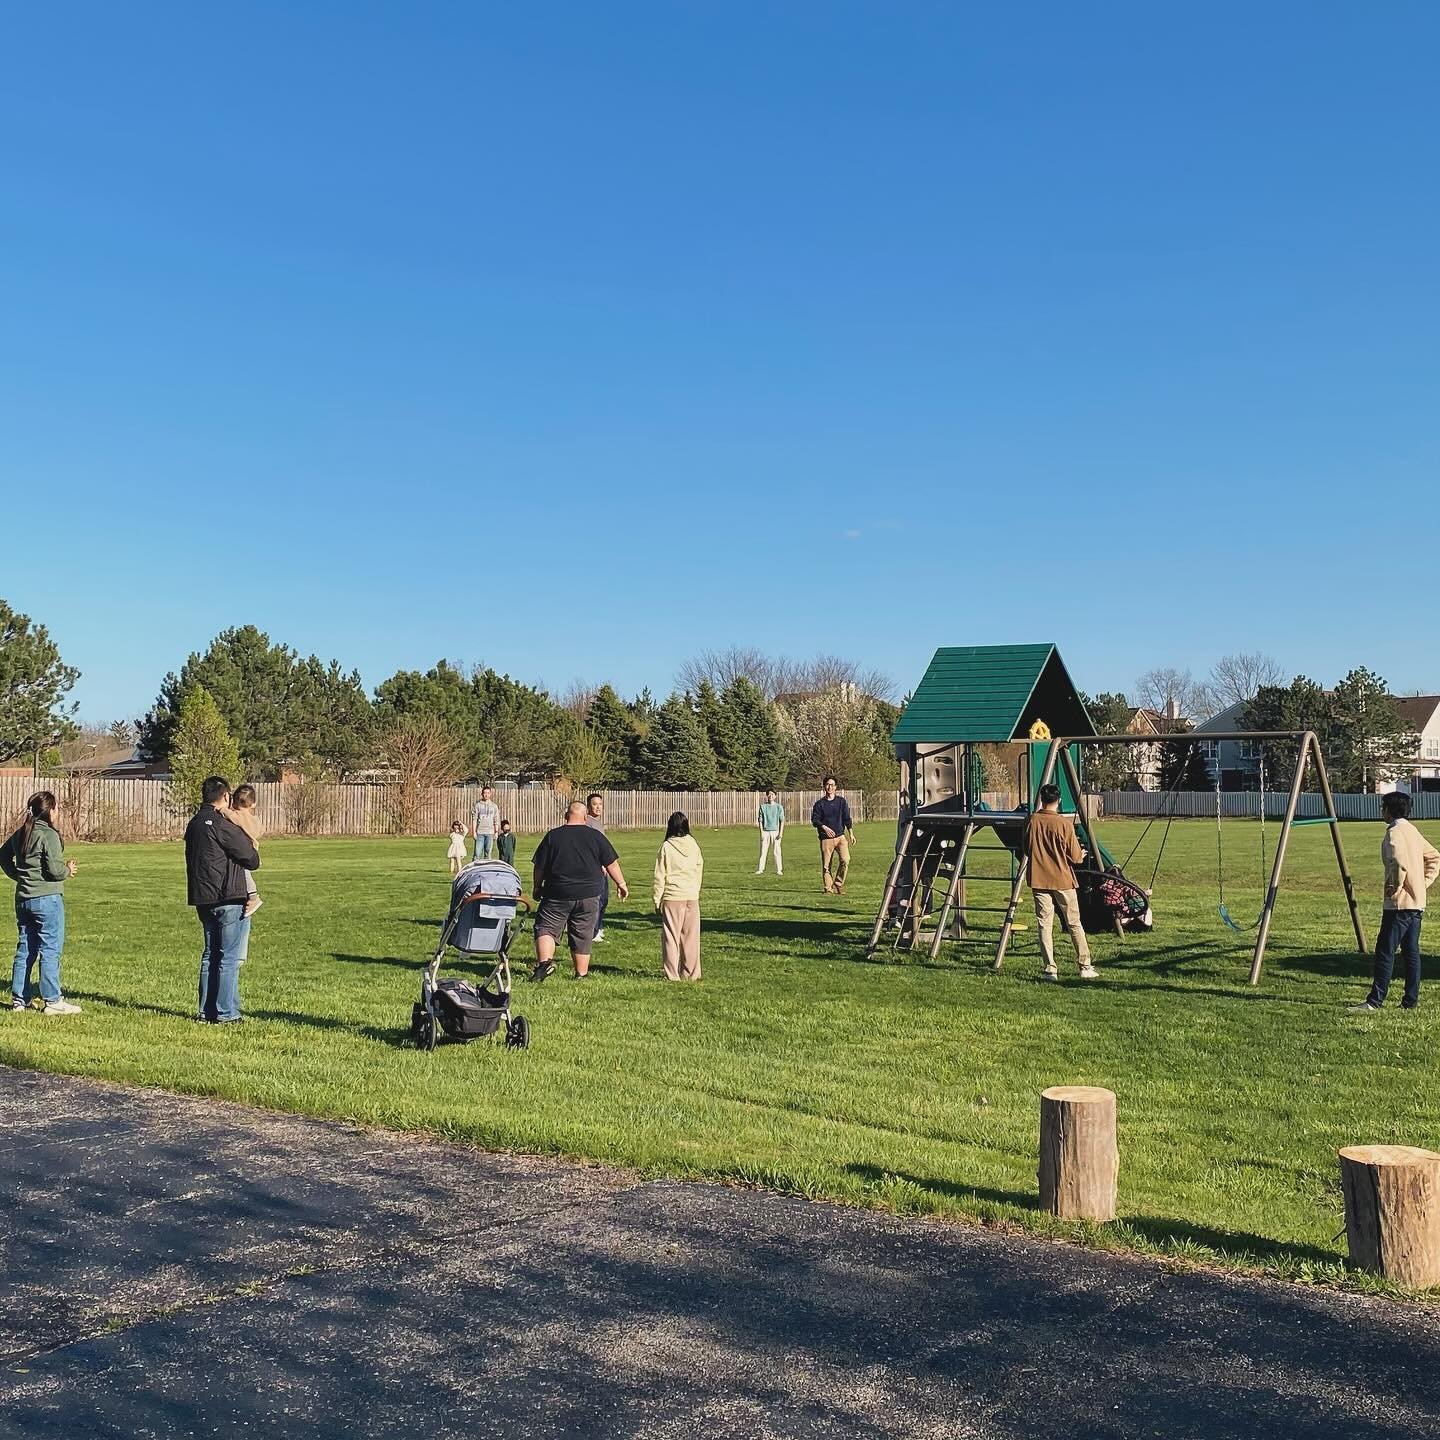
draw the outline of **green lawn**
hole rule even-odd
[[[820,893],[812,835],[791,829],[786,876],[756,878],[750,832],[702,832],[707,859],[703,985],[670,987],[659,979],[657,927],[647,898],[656,834],[615,835],[637,894],[614,908],[591,982],[517,986],[518,1009],[532,1018],[534,1047],[522,1054],[481,1042],[419,1054],[407,1043],[407,1016],[448,895],[443,840],[276,840],[265,845],[261,910],[242,982],[248,1025],[225,1030],[192,1023],[199,928],[184,905],[183,858],[178,844],[74,848],[82,873],[70,884],[65,989],[85,1007],[75,1020],[9,1017],[0,1022],[0,1061],[447,1135],[490,1147],[562,1152],[668,1174],[730,1178],[897,1211],[976,1216],[1056,1230],[1035,1208],[1039,1090],[1056,1082],[1105,1084],[1120,1096],[1122,1225],[1088,1239],[1330,1280],[1343,1251],[1335,1149],[1354,1142],[1440,1143],[1435,1054],[1440,1006],[1354,1018],[1344,1008],[1362,997],[1368,964],[1352,952],[1326,829],[1297,830],[1262,988],[1247,987],[1248,946],[1215,916],[1213,825],[1185,821],[1175,826],[1157,891],[1159,927],[1152,937],[1093,940],[1102,982],[1041,985],[1033,930],[1018,935],[1004,973],[991,974],[985,947],[949,947],[938,964],[866,962],[862,952],[894,836],[888,824],[863,829],[848,893],[835,900]],[[1259,908],[1255,824],[1226,822],[1233,911]],[[1379,826],[1349,825],[1343,833],[1361,881],[1366,926],[1376,923]],[[1139,823],[1115,821],[1101,835],[1123,856]]]

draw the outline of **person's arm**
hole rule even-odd
[[[780,808],[779,828],[777,834],[783,837],[783,833],[786,825],[786,814],[783,805]]]
[[[668,873],[666,846],[662,844],[657,854],[654,873],[653,892],[653,898],[654,908],[658,911],[661,906],[665,883]]]
[[[1085,852],[1078,839],[1077,827],[1072,825],[1069,832],[1068,857],[1072,866],[1083,862],[1085,858]]]
[[[851,843],[855,843],[856,838],[854,833],[852,816],[848,803],[848,799],[842,798],[843,813],[842,811],[843,828]]]
[[[64,858],[62,845],[58,836],[52,832],[42,832],[40,855],[40,867],[42,876],[45,880],[54,882],[66,880],[72,872]]]
[[[533,870],[533,884],[534,894],[537,900],[543,898],[545,874],[549,851],[546,841],[543,837],[532,858]]]
[[[250,871],[259,870],[261,862],[257,849],[243,829],[222,817],[212,828],[214,835],[222,850],[232,862]]]
[[[1424,881],[1427,891],[1440,876],[1440,852],[1422,838],[1423,852],[1423,867]]]
[[[629,890],[617,857],[617,859],[604,867],[605,872],[616,885],[619,897],[622,901],[628,898]]]
[[[0,870],[12,881],[18,883],[20,876],[15,855],[15,848],[12,835],[0,848]]]
[[[1384,893],[1386,898],[1392,898],[1399,893],[1405,883],[1407,872],[1389,831],[1382,843],[1382,855],[1385,871]]]

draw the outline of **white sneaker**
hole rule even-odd
[[[26,1001],[20,998],[12,998],[10,1007],[13,1013],[26,1013],[30,1007]]]
[[[81,1012],[81,1006],[67,1001],[63,997],[55,1001],[45,1003],[43,1014],[48,1015],[73,1015]]]
[[[592,937],[594,942],[605,942],[605,933],[603,929],[601,929]]]
[[[1097,970],[1092,966],[1086,966],[1079,969],[1079,977],[1083,980],[1091,980],[1099,978]]]

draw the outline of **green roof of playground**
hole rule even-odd
[[[1095,734],[1090,718],[1054,644],[1025,645],[944,647],[937,650],[892,733],[893,743],[997,743],[1026,738],[1033,721],[1042,719],[1054,735]]]

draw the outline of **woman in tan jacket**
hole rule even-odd
[[[670,815],[665,839],[658,854],[655,869],[653,899],[662,921],[661,948],[665,977],[669,980],[701,980],[699,900],[703,876],[703,856],[697,843],[690,834],[687,816],[678,810]]]

